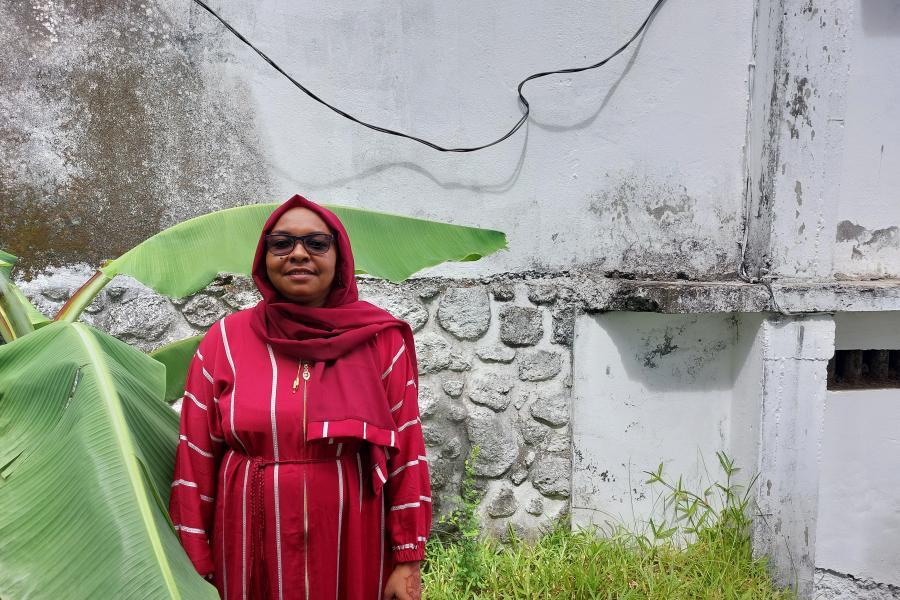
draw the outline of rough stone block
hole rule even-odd
[[[569,422],[569,398],[562,394],[549,397],[539,396],[532,402],[530,409],[530,414],[537,420],[554,427],[559,427]]]
[[[488,514],[493,518],[499,518],[512,516],[517,510],[519,506],[513,489],[507,485],[504,485],[489,502],[487,509]]]
[[[516,350],[501,344],[495,344],[488,346],[483,346],[476,349],[476,354],[483,362],[492,363],[511,363],[515,358],[516,354]]]
[[[418,369],[420,374],[434,373],[447,369],[451,362],[451,348],[448,342],[441,336],[431,332],[427,332],[415,338],[416,351],[418,362]]]
[[[496,282],[491,287],[491,292],[495,300],[500,301],[510,301],[515,299],[515,287],[513,283],[509,282]]]
[[[500,337],[503,342],[511,346],[531,346],[537,344],[543,336],[543,316],[539,309],[529,307],[507,306],[500,311]]]
[[[569,346],[573,345],[577,311],[573,306],[555,308],[552,313],[552,342],[558,344]]]
[[[537,350],[520,357],[518,374],[520,379],[524,381],[542,381],[550,379],[554,377],[560,373],[562,366],[562,360],[560,354],[557,352],[541,350]]]
[[[543,513],[544,509],[543,502],[541,498],[535,497],[530,500],[526,505],[525,509],[527,513],[535,516],[539,516]]]
[[[457,380],[447,380],[442,384],[442,388],[445,394],[452,398],[458,398],[461,396],[464,386],[464,382]]]
[[[207,328],[223,317],[227,312],[226,308],[218,298],[204,294],[197,294],[182,308],[182,313],[184,317],[190,324],[200,328]]]
[[[505,410],[509,405],[511,399],[509,393],[512,388],[512,384],[507,380],[501,376],[495,373],[487,373],[477,377],[471,382],[468,397],[473,402],[490,408],[495,411],[500,412]]]
[[[384,309],[397,319],[406,321],[414,332],[418,332],[425,326],[429,317],[427,309],[416,299],[404,293],[398,291],[394,293],[376,293],[364,295],[366,300]]]
[[[553,455],[546,455],[537,461],[532,469],[531,481],[534,486],[542,495],[555,498],[568,498],[570,493],[571,459]]]
[[[418,403],[420,415],[424,418],[430,418],[436,415],[442,406],[442,400],[440,396],[436,395],[430,387],[421,383],[418,392]]]
[[[479,338],[487,332],[491,319],[490,302],[487,293],[483,287],[475,287],[465,288],[458,287],[448,289],[442,297],[438,308],[437,317],[441,327],[459,339],[464,340],[474,340]]]
[[[535,304],[551,304],[557,299],[557,289],[555,285],[548,283],[534,283],[528,285],[528,297],[531,302]]]
[[[501,477],[515,461],[519,455],[518,437],[514,428],[507,420],[500,418],[490,409],[483,407],[474,407],[470,413],[467,423],[467,432],[469,440],[473,445],[479,446],[480,450],[474,465],[474,473],[481,477]]]

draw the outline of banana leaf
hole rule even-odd
[[[81,323],[54,323],[0,347],[0,591],[0,599],[37,598],[217,599],[217,591],[198,576],[181,548],[166,512],[171,474],[178,437],[178,418],[163,400],[165,385],[164,365],[121,342]]]
[[[0,335],[4,340],[9,341],[29,332],[35,327],[48,323],[49,319],[37,310],[25,296],[11,281],[11,271],[17,260],[17,257],[0,249]]]
[[[187,377],[190,362],[204,335],[198,335],[165,345],[152,352],[150,356],[166,366],[166,381],[165,400],[170,404],[183,396],[184,383]]]
[[[262,204],[226,209],[188,220],[159,233],[102,267],[103,274],[110,279],[119,274],[130,275],[160,293],[173,297],[183,297],[202,289],[221,272],[248,274],[262,226],[277,204]],[[455,225],[347,207],[328,206],[344,223],[353,247],[357,271],[399,282],[421,269],[448,261],[467,261],[476,260],[506,247],[506,239],[503,232]]]

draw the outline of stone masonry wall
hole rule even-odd
[[[486,530],[502,536],[510,525],[521,535],[532,536],[555,518],[568,512],[571,483],[571,434],[570,423],[571,353],[575,313],[584,300],[566,277],[525,279],[523,276],[477,280],[418,279],[397,285],[370,278],[360,278],[361,295],[409,323],[415,334],[420,374],[419,402],[430,465],[436,513],[449,511],[459,494],[465,460],[474,444],[481,449],[474,467],[479,488],[484,492],[480,513]],[[191,298],[171,301],[126,278],[115,279],[99,296],[84,315],[84,320],[145,351],[202,332],[227,313],[254,305],[259,296],[249,279],[225,275]],[[19,285],[44,314],[53,314],[90,273],[68,270],[43,275]]]

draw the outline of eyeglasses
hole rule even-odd
[[[334,241],[333,235],[322,233],[313,233],[300,236],[294,236],[286,234],[270,234],[266,235],[266,246],[268,251],[275,256],[285,256],[291,254],[294,250],[298,242],[302,244],[306,252],[312,255],[321,255],[327,253]]]

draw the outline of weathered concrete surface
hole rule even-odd
[[[815,598],[821,600],[900,600],[900,587],[850,575],[825,569],[816,569],[816,575]]]
[[[97,264],[182,218],[241,203],[282,200],[297,192],[314,199],[498,229],[508,232],[511,250],[477,263],[445,265],[436,273],[463,276],[592,265],[626,272],[719,279],[734,273],[737,264],[746,96],[744,66],[750,53],[751,5],[737,0],[662,9],[640,43],[599,71],[532,82],[526,90],[534,111],[530,126],[510,141],[482,153],[450,156],[351,124],[307,98],[193,3],[179,0],[98,2],[0,0],[4,62],[0,83],[0,240],[29,266]],[[539,4],[511,20],[508,6],[491,3],[450,4],[429,0],[417,4],[333,2],[311,5],[282,0],[256,3],[222,0],[214,8],[285,68],[326,99],[360,117],[450,145],[475,145],[496,137],[521,116],[512,88],[525,76],[549,65],[568,65],[602,57],[622,43],[646,16],[650,3]]]
[[[231,75],[226,63],[234,58],[223,48],[221,30],[199,15],[191,3],[169,1],[155,2],[20,2],[0,1],[0,43],[4,48],[4,67],[0,71],[0,238],[3,248],[19,256],[25,269],[85,262],[93,266],[116,256],[164,227],[211,210],[270,199],[270,172],[264,161],[248,83]]]
[[[795,584],[801,598],[813,597],[820,473],[819,464],[823,436],[827,362],[834,354],[834,320],[828,315],[799,317],[778,317],[764,321],[759,331],[763,351],[760,427],[760,439],[756,501],[761,516],[754,521],[753,533],[754,553],[770,557],[768,565],[776,582],[783,586]]]

